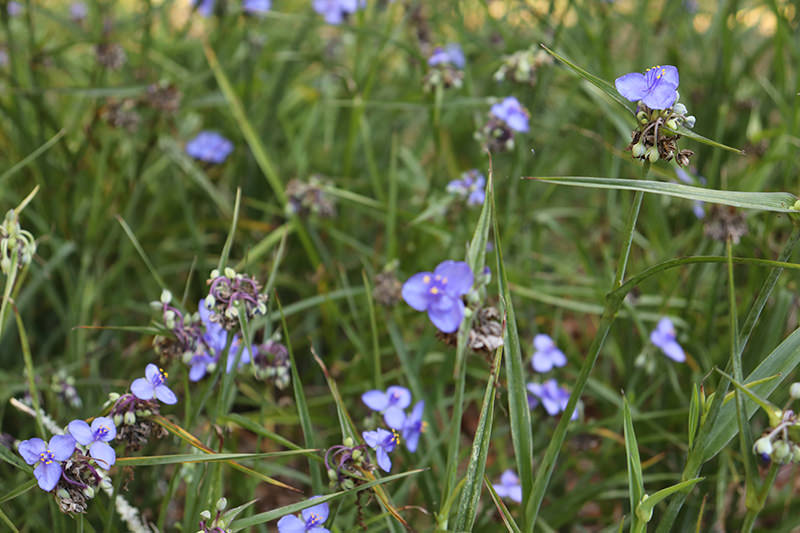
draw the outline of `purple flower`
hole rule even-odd
[[[39,438],[33,438],[21,442],[19,446],[18,451],[28,465],[32,465],[38,463],[33,472],[40,488],[48,492],[56,486],[62,474],[61,462],[67,460],[73,453],[75,446],[75,439],[68,435],[57,435],[52,437],[48,444]]]
[[[84,2],[73,2],[70,6],[70,18],[74,21],[82,21],[87,17],[88,13],[88,8]]]
[[[676,332],[673,324],[669,318],[664,317],[660,319],[655,329],[651,332],[650,337],[651,342],[663,351],[665,355],[674,361],[679,363],[684,362],[686,358],[683,350],[676,340]]]
[[[361,433],[366,443],[375,450],[378,465],[386,472],[391,471],[391,461],[388,454],[392,452],[399,443],[400,438],[396,431],[388,431],[384,429],[378,429],[374,431],[366,431]]]
[[[327,520],[329,513],[329,508],[328,503],[322,503],[305,509],[301,513],[302,519],[294,515],[288,515],[281,518],[277,524],[279,533],[329,533],[329,529],[319,526]],[[313,496],[311,499],[319,498],[321,496]]]
[[[571,394],[564,388],[559,386],[554,378],[541,383],[530,383],[526,386],[530,394],[528,398],[530,408],[534,408],[541,402],[543,406],[550,416],[554,416],[563,411],[566,407]],[[578,414],[577,409],[572,413],[571,420],[577,419]]]
[[[518,477],[514,471],[510,469],[506,469],[501,476],[500,483],[491,485],[499,497],[506,497],[518,503],[522,503],[522,488]]]
[[[8,2],[7,7],[7,12],[9,16],[16,16],[22,13],[23,9],[22,5],[18,2],[13,0]]]
[[[679,180],[687,184],[693,184],[694,181],[690,175],[680,167],[675,167],[676,176],[677,176]],[[693,212],[698,219],[702,219],[705,217],[704,202],[697,200],[693,201]],[[705,185],[706,181],[704,177],[700,176],[698,180],[701,184]]]
[[[671,107],[676,99],[676,90],[679,84],[679,76],[677,68],[671,65],[657,65],[646,70],[645,74],[637,73],[630,73],[615,79],[615,85],[618,92],[627,99],[634,102],[641,101],[648,107],[652,109],[666,109]]]
[[[68,427],[68,431],[77,442],[84,446],[89,446],[89,454],[100,463],[100,466],[107,469],[115,463],[116,456],[113,448],[106,443],[116,438],[116,427],[112,419],[107,417],[97,417],[92,422],[91,426],[84,421],[79,419],[69,423]]]
[[[192,356],[188,363],[191,368],[189,375],[190,380],[194,382],[203,378],[211,366],[217,363],[220,355],[224,350],[227,343],[227,332],[220,323],[210,320],[211,313],[205,303],[205,299],[201,299],[198,305],[198,313],[202,322],[205,332],[202,337],[202,341],[199,345],[199,351]],[[238,369],[251,361],[251,350],[244,346],[238,335],[234,335],[227,359],[226,370],[229,374],[232,371],[237,355],[239,359]]]
[[[372,390],[365,392],[362,396],[362,400],[365,405],[371,409],[383,413],[386,424],[391,428],[399,430],[402,429],[405,416],[403,410],[409,406],[411,402],[411,394],[409,390],[403,387],[397,386],[391,386],[384,392],[377,390]]]
[[[461,179],[450,181],[447,186],[447,192],[453,193],[467,199],[468,205],[482,205],[485,199],[485,178],[478,170],[474,169],[463,173]]]
[[[253,14],[260,14],[267,13],[271,8],[271,0],[242,0],[242,7],[243,11]]]
[[[324,16],[326,22],[330,24],[337,25],[342,23],[347,15],[354,13],[360,8],[366,7],[366,0],[312,0],[312,6],[315,11]]]
[[[529,131],[529,126],[528,122],[529,116],[528,112],[514,96],[505,98],[502,102],[494,104],[490,110],[490,114],[503,121],[513,130],[524,133]]]
[[[402,437],[409,452],[414,453],[417,448],[420,435],[424,430],[426,425],[422,419],[424,408],[424,401],[419,401],[414,407],[411,413],[405,419],[402,425],[401,431]]]
[[[138,398],[142,400],[150,400],[155,397],[163,403],[171,405],[177,403],[177,398],[171,389],[167,388],[166,381],[168,374],[154,364],[147,364],[145,371],[146,378],[138,378],[132,382],[130,389],[133,394]]]
[[[443,47],[436,47],[428,60],[428,65],[433,66],[441,64],[450,64],[460,69],[465,68],[465,57],[459,44],[455,43],[451,43]]]
[[[223,163],[233,149],[233,143],[216,132],[210,131],[201,131],[195,138],[188,142],[185,149],[187,154],[199,160],[211,163]]]
[[[457,262],[448,260],[439,264],[433,273],[429,272],[420,272],[408,279],[402,287],[402,297],[413,308],[419,311],[427,311],[430,319],[439,330],[446,333],[451,333],[457,330],[463,318],[464,312],[464,306],[461,296],[469,292],[473,283],[473,274],[466,262]]]
[[[214,8],[215,0],[190,0],[190,5],[197,6],[197,12],[204,17],[208,17],[212,15]]]
[[[566,364],[567,360],[562,351],[557,348],[552,338],[545,334],[537,334],[534,338],[533,342],[535,350],[531,362],[534,371],[542,373],[550,371],[554,367],[562,367]]]

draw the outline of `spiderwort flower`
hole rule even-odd
[[[428,65],[433,66],[443,64],[450,64],[462,70],[465,66],[465,57],[463,51],[458,43],[451,43],[443,47],[436,47],[428,60]]]
[[[409,406],[411,402],[411,394],[409,390],[403,387],[397,386],[391,386],[384,392],[377,390],[372,390],[365,392],[362,396],[362,400],[365,405],[371,409],[383,413],[386,424],[391,428],[399,430],[402,428],[405,417],[403,410]]]
[[[526,386],[530,394],[528,399],[530,407],[534,408],[541,402],[543,406],[549,415],[553,416],[565,410],[570,394],[565,388],[558,386],[556,379],[551,379],[541,383],[530,383]],[[571,414],[571,420],[577,419],[578,414],[577,409]]]
[[[637,73],[630,73],[615,79],[616,90],[624,97],[633,102],[641,101],[648,107],[652,109],[669,109],[677,99],[676,90],[679,84],[679,76],[677,68],[671,65],[657,65],[646,70],[645,74]]]
[[[392,452],[399,445],[400,437],[396,431],[388,431],[384,429],[378,429],[374,431],[363,431],[362,435],[366,443],[375,450],[378,465],[386,472],[391,471],[391,461],[388,454]]]
[[[233,149],[233,143],[218,133],[211,131],[201,131],[195,138],[188,142],[185,149],[187,154],[201,161],[218,164],[224,162]]]
[[[294,515],[286,515],[279,520],[277,525],[279,533],[329,533],[328,529],[321,526],[327,519],[329,514],[329,507],[328,503],[323,503],[304,509],[301,513],[302,519]],[[321,496],[313,496],[311,499],[319,498]]]
[[[312,7],[318,13],[324,16],[325,20],[328,24],[336,25],[340,24],[345,20],[346,16],[354,13],[360,8],[366,7],[365,0],[312,0]]]
[[[522,488],[518,477],[514,471],[510,469],[506,469],[501,476],[500,483],[491,485],[499,497],[506,497],[518,503],[522,503]]]
[[[100,466],[107,469],[115,463],[116,454],[113,448],[107,443],[116,437],[116,427],[112,419],[107,417],[97,417],[92,422],[91,426],[84,421],[79,419],[69,423],[68,427],[68,431],[77,442],[84,446],[89,446],[89,454],[100,463]]]
[[[70,18],[74,21],[79,22],[84,20],[88,15],[88,9],[87,5],[83,2],[73,2],[70,6]]]
[[[403,286],[402,291],[403,299],[413,308],[419,311],[427,311],[430,319],[439,330],[445,333],[451,333],[457,330],[463,318],[465,306],[460,296],[469,292],[473,283],[473,274],[466,262],[459,262],[448,260],[439,264],[433,272],[420,272],[408,279]]]
[[[243,11],[253,14],[263,14],[268,12],[271,8],[271,0],[242,0],[242,7]]]
[[[56,486],[61,477],[62,467],[60,463],[68,459],[72,454],[75,448],[75,439],[68,435],[54,435],[47,444],[41,438],[33,438],[21,442],[18,451],[28,465],[37,464],[33,472],[40,488],[45,491],[49,492]]]
[[[204,17],[208,17],[212,15],[214,8],[215,0],[190,0],[190,4],[193,6],[197,6],[196,9],[199,14]]]
[[[23,10],[22,3],[12,0],[7,3],[7,12],[9,16],[16,16],[22,13]]]
[[[490,114],[506,123],[512,130],[525,133],[529,131],[529,122],[528,124],[529,115],[527,111],[515,97],[511,96],[506,98],[501,102],[493,105],[490,110]]]
[[[447,192],[456,194],[463,198],[467,198],[467,205],[482,205],[485,199],[485,178],[478,170],[474,169],[462,174],[461,179],[450,181],[447,186]]]
[[[651,342],[663,351],[665,355],[674,361],[679,363],[684,362],[686,358],[683,350],[676,340],[676,332],[672,321],[666,317],[662,317],[659,321],[655,329],[651,332],[650,337]]]
[[[145,370],[146,378],[138,378],[132,382],[130,389],[133,394],[140,400],[151,400],[154,396],[163,403],[171,405],[177,403],[177,398],[171,389],[168,388],[166,384],[167,373],[151,363],[147,365]]]
[[[554,367],[563,367],[567,361],[565,356],[562,351],[557,348],[552,338],[545,334],[537,334],[534,338],[533,344],[536,350],[532,356],[531,363],[534,371],[542,373],[550,371]]]
[[[426,424],[422,419],[424,408],[424,401],[419,401],[414,407],[410,414],[406,417],[402,424],[401,433],[406,446],[407,450],[412,453],[416,451],[420,434],[424,431]]]

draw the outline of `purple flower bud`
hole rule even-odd
[[[557,348],[552,338],[545,334],[539,334],[535,336],[533,343],[536,350],[533,355],[531,361],[534,371],[542,373],[550,371],[554,367],[562,367],[566,365],[567,360],[562,351]]]

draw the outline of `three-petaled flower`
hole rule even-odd
[[[684,351],[676,340],[676,332],[672,321],[666,317],[662,317],[659,321],[656,327],[650,334],[650,340],[668,357],[674,361],[680,363],[685,361],[686,357]]]
[[[409,415],[405,417],[402,425],[399,429],[408,451],[414,453],[417,448],[420,435],[424,430],[426,425],[422,418],[424,409],[424,401],[419,401],[414,407]]]
[[[530,407],[533,409],[541,402],[543,406],[549,415],[553,416],[565,410],[570,394],[565,388],[559,386],[555,379],[551,379],[541,383],[530,383],[526,386],[530,394],[528,399]],[[573,420],[577,419],[578,413],[576,408],[569,419]]]
[[[101,467],[107,469],[115,463],[115,450],[107,443],[115,438],[117,432],[116,427],[112,419],[107,417],[97,417],[92,422],[91,426],[83,420],[74,420],[68,424],[68,428],[69,432],[76,441],[84,446],[89,446],[89,455],[99,462]]]
[[[677,97],[676,90],[679,84],[679,76],[677,68],[671,65],[657,65],[646,70],[645,74],[639,73],[630,73],[615,79],[615,85],[618,92],[627,99],[634,102],[640,101],[651,109],[668,109],[673,105]]]
[[[378,465],[386,472],[391,471],[391,461],[388,454],[392,452],[399,445],[400,437],[396,431],[388,431],[384,429],[378,429],[374,431],[363,431],[362,435],[366,443],[375,450]]]
[[[441,64],[449,64],[460,69],[465,68],[465,56],[459,44],[455,43],[451,43],[443,47],[436,47],[428,60],[428,65],[433,66]]]
[[[512,130],[524,133],[529,131],[529,116],[528,112],[514,96],[505,98],[502,102],[491,105],[490,114],[506,123]]]
[[[40,488],[48,492],[56,486],[62,474],[62,468],[60,463],[68,459],[72,454],[75,448],[75,439],[68,435],[54,435],[47,444],[41,438],[33,438],[21,442],[18,449],[25,462],[30,465],[37,464],[33,472]]]
[[[473,169],[462,174],[462,178],[458,180],[453,180],[448,183],[446,190],[451,193],[457,194],[463,198],[467,198],[467,205],[482,205],[485,199],[485,177],[477,170]]]
[[[439,330],[445,333],[455,332],[463,320],[465,305],[460,297],[470,291],[474,278],[471,270],[467,263],[448,260],[439,264],[433,272],[420,272],[408,279],[403,286],[402,291],[403,299],[413,308],[419,311],[427,311],[430,319]]]
[[[233,149],[233,143],[218,133],[211,131],[201,131],[195,138],[188,142],[185,149],[187,154],[202,161],[212,163],[223,163]],[[212,6],[208,11],[209,15],[213,8],[213,1]],[[201,6],[198,10],[202,12],[204,8]]]
[[[318,13],[324,16],[326,22],[330,24],[337,25],[342,23],[348,15],[355,13],[360,8],[364,8],[366,0],[313,0],[312,5],[313,9]]]
[[[557,348],[552,338],[545,334],[537,334],[534,338],[533,342],[535,351],[532,357],[531,363],[534,370],[541,373],[548,372],[554,367],[563,367],[567,361],[565,356],[562,351]]]
[[[514,471],[510,469],[506,469],[501,476],[500,483],[491,485],[499,497],[506,497],[518,503],[522,503],[522,488],[518,477]]]
[[[397,386],[389,386],[385,392],[378,390],[372,390],[365,392],[362,396],[362,400],[365,405],[371,409],[383,413],[386,424],[390,427],[396,429],[401,429],[405,416],[403,410],[409,406],[411,402],[411,394],[409,390],[403,387]]]
[[[328,529],[320,525],[327,520],[329,513],[329,507],[328,503],[323,503],[304,509],[301,513],[302,519],[294,515],[288,515],[281,518],[277,524],[279,533],[329,533]],[[319,498],[321,496],[313,496],[311,499]]]
[[[151,363],[146,366],[145,372],[146,378],[138,378],[132,382],[130,389],[133,394],[138,398],[142,400],[150,400],[155,397],[163,403],[171,405],[177,403],[177,398],[171,389],[167,388],[166,381],[168,374],[154,364]]]

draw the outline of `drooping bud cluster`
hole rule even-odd
[[[22,268],[30,263],[36,251],[36,243],[32,234],[20,227],[16,212],[12,209],[7,212],[2,225],[0,225],[0,270],[4,274],[11,275],[12,266],[15,262],[18,269]]]
[[[112,418],[117,428],[117,440],[126,444],[126,452],[139,450],[153,438],[160,439],[166,436],[167,432],[163,427],[152,421],[151,416],[160,414],[159,403],[155,400],[141,400],[131,393],[120,395],[116,393],[109,393],[109,402],[113,404],[108,416]]]
[[[51,383],[51,390],[57,394],[60,399],[68,405],[74,408],[80,408],[82,404],[82,401],[74,385],[75,381],[73,377],[66,374],[62,369],[52,376]]]
[[[256,354],[254,358],[254,378],[265,381],[272,381],[278,389],[283,390],[290,382],[290,372],[291,366],[287,349],[282,343],[270,339],[257,347]]]
[[[103,106],[100,112],[101,117],[113,128],[122,129],[129,131],[133,131],[137,130],[141,121],[141,116],[137,110],[137,103],[136,99],[126,98],[121,100],[115,99],[109,100],[107,104]]]
[[[226,510],[228,503],[226,498],[222,497],[217,500],[214,511],[204,510],[200,513],[201,519],[199,523],[200,528],[196,533],[230,533],[232,530],[230,526],[238,514],[242,512],[249,504]]]
[[[67,514],[84,513],[87,509],[88,501],[94,498],[98,488],[108,489],[112,487],[111,479],[100,470],[96,469],[89,461],[89,457],[80,453],[76,453],[64,462],[62,476],[55,490],[56,499],[60,510]]]
[[[503,346],[503,331],[499,312],[493,305],[480,308],[474,312],[474,316],[469,333],[468,342],[469,349],[486,354],[494,354],[498,347]],[[437,337],[446,343],[453,346],[457,346],[458,333],[456,332],[447,334],[437,330]]]
[[[296,179],[292,179],[287,183],[286,194],[288,198],[288,202],[286,208],[289,213],[304,217],[313,214],[328,218],[334,217],[336,213],[335,203],[323,189],[328,185],[326,181],[317,175],[312,175],[307,182]]]
[[[172,114],[178,111],[182,97],[182,93],[174,83],[160,82],[149,85],[145,98],[146,103],[157,110]]]
[[[436,47],[428,60],[429,69],[423,81],[423,87],[426,93],[440,86],[444,89],[455,88],[460,88],[462,85],[464,74],[463,70],[465,66],[465,57],[461,48],[457,43],[452,43],[442,47]]]
[[[163,290],[159,301],[151,302],[151,306],[161,310],[163,323],[172,335],[156,335],[153,342],[154,351],[160,356],[162,365],[174,359],[185,359],[193,357],[198,351],[199,345],[203,341],[204,329],[199,318],[190,313],[185,314],[171,305],[172,295],[170,291]]]
[[[267,310],[266,303],[269,296],[260,292],[262,288],[261,284],[253,278],[244,274],[240,274],[228,266],[222,275],[215,268],[211,273],[207,282],[210,286],[208,295],[205,299],[205,305],[211,311],[210,320],[219,324],[228,331],[236,331],[240,329],[239,315],[240,309],[245,312],[247,319],[251,319],[255,316],[265,314]]]
[[[372,471],[377,467],[370,462],[369,456],[365,451],[367,447],[364,443],[356,446],[352,438],[346,437],[342,445],[331,446],[326,452],[324,462],[329,479],[329,485],[332,490],[348,490],[367,481],[362,476],[361,471]]]
[[[753,447],[754,453],[759,456],[767,463],[774,461],[779,464],[796,463],[800,464],[800,420],[794,411],[787,408],[782,409],[774,408],[767,411],[772,427],[765,432],[762,437],[756,440]],[[800,382],[794,382],[790,387],[789,393],[790,399],[787,405],[796,400],[800,399]],[[766,410],[767,406],[761,405]]]
[[[493,76],[496,81],[509,81],[534,85],[536,82],[538,69],[544,65],[553,63],[552,57],[544,51],[531,46],[531,48],[517,51],[512,54],[503,57],[503,63]]]
[[[674,132],[680,125],[691,129],[695,123],[695,117],[687,114],[686,107],[677,101],[672,107],[665,109],[650,109],[643,102],[638,105],[636,117],[639,126],[632,133],[632,140],[627,148],[634,158],[642,160],[646,159],[653,163],[660,159],[670,161],[674,157],[679,166],[686,167],[695,152],[687,149],[679,150],[677,146],[677,141],[681,136]]]
[[[103,67],[110,70],[119,70],[127,61],[127,56],[123,47],[117,43],[109,42],[99,44],[95,46],[96,62]]]
[[[514,137],[516,132],[525,133],[529,131],[529,122],[530,112],[513,96],[492,105],[487,122],[481,130],[475,133],[475,138],[483,144],[485,148],[493,152],[501,152],[513,149],[514,145]]]

